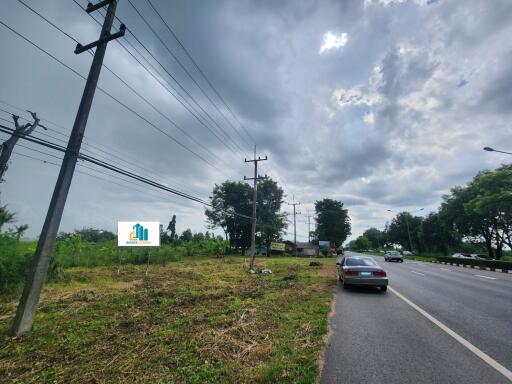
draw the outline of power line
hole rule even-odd
[[[158,178],[164,177],[144,167],[137,163],[124,159],[123,157],[117,156],[98,147],[89,143],[84,140],[84,145],[89,146],[96,149],[96,151],[90,150],[90,149],[86,151],[98,156],[100,156],[107,159],[116,164],[121,165],[120,162],[110,159],[109,156],[119,159],[121,163],[125,163],[131,165],[125,168],[135,171],[131,166],[137,168],[147,174],[155,176]],[[64,143],[67,143],[67,140],[57,138],[51,135],[41,132],[37,133],[45,136]],[[0,102],[8,105],[13,108],[15,108],[25,113],[26,111],[4,101],[0,100]],[[67,138],[69,136],[64,134],[57,130],[52,129],[46,126],[45,128],[53,131],[62,135]],[[110,151],[115,151],[123,155],[125,155],[108,146],[101,145]],[[10,114],[13,113],[2,108],[0,108],[0,111]],[[12,124],[12,121],[0,117],[0,119],[8,123]],[[32,136],[37,137],[33,132]],[[22,117],[20,118],[24,120],[28,120]],[[186,189],[190,187],[189,186],[184,188]],[[44,127],[41,123],[40,126]],[[51,123],[56,125],[56,123]],[[182,188],[184,186],[179,186]]]
[[[166,115],[158,109],[131,86],[110,68],[106,64],[102,65],[114,76],[120,81],[134,93],[154,110],[158,113],[163,117],[193,142],[198,145],[211,155],[216,158],[220,160],[217,156],[206,147],[195,139],[176,123]],[[79,43],[77,39],[67,33],[61,28],[40,13],[35,10],[29,6],[21,0],[17,0],[22,4],[50,25],[56,29],[74,42]],[[91,51],[88,52],[92,55]],[[93,17],[98,23],[98,21]]]
[[[115,166],[107,162],[95,158],[91,156],[79,153],[77,158],[79,159],[96,165],[140,182],[184,198],[201,204],[234,216],[251,220],[251,216],[240,213],[233,210],[226,210],[215,206],[211,203],[203,199],[165,185]],[[13,129],[0,124],[0,132],[2,132],[17,135],[22,139],[63,153],[66,152],[66,148],[62,146],[42,139],[29,136],[24,136],[20,135]],[[275,228],[274,225],[262,223],[257,223],[257,227],[268,228]]]
[[[216,170],[221,171],[220,169],[202,156],[191,149],[180,141],[175,138],[157,126],[132,108],[127,105],[102,88],[98,86],[97,89],[135,115],[152,127],[160,132],[166,136],[187,151],[191,153]],[[21,38],[45,54],[50,57],[82,79],[86,80],[85,76],[84,76],[62,61],[41,47],[0,20],[0,24],[2,25]]]
[[[198,116],[199,112],[192,106],[188,100],[181,95],[168,81],[165,81],[168,85],[177,94],[175,94],[165,86],[159,78],[153,73],[136,57],[133,54],[120,40],[115,41],[152,77],[172,96],[202,125],[212,133],[217,139],[222,144],[232,152],[236,156],[233,148],[228,145],[225,139],[221,139],[214,130],[203,121],[203,117]],[[178,81],[163,65],[143,44],[131,30],[127,28],[127,30],[158,64],[167,74],[171,78],[183,89],[184,89]],[[154,66],[125,36],[125,41],[163,80],[164,77]],[[92,14],[88,14],[97,24],[102,25]],[[76,5],[82,9],[82,6],[75,0],[73,0]]]
[[[180,88],[184,91],[213,123],[215,125],[229,138],[238,150],[243,154],[243,150],[241,148],[221,126],[217,122],[195,99],[175,78],[174,76],[171,76],[177,83]],[[178,63],[183,69],[184,67],[157,33],[151,25],[141,13],[133,4],[131,0],[127,0],[128,2],[146,25],[171,55]],[[135,36],[132,32],[129,33],[135,37],[138,42],[144,47],[144,46]],[[184,69],[187,73],[186,69]]]
[[[225,115],[217,105],[207,94],[194,78],[191,75],[186,69],[178,58],[174,54],[173,56],[179,64],[180,66],[187,74],[210,102],[231,126],[233,129],[246,144],[251,148],[251,144],[245,140],[245,139],[231,122]],[[206,77],[202,71],[178,38],[165,20],[154,6],[151,0],[147,0],[150,6],[157,15],[185,52],[194,65],[199,71],[200,73],[206,80],[212,89],[216,92],[214,87]],[[223,101],[219,94],[218,97]]]
[[[253,142],[256,142],[252,136],[241,123],[228,104],[217,90],[210,81],[189,52],[169,25],[161,16],[153,5],[150,0],[148,0],[149,3],[154,10],[159,16],[165,24],[167,28],[183,50],[194,65],[198,71],[218,97],[230,112],[234,119],[238,122],[241,127]]]

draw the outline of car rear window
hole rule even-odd
[[[367,258],[348,258],[346,261],[345,265],[350,266],[375,266],[376,264],[373,259]]]

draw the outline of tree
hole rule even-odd
[[[187,229],[183,231],[180,237],[180,240],[187,242],[192,241],[193,237],[192,231],[189,229]]]
[[[383,245],[384,236],[382,231],[372,227],[372,228],[367,229],[363,234],[363,236],[367,238],[370,242],[372,248],[381,248]]]
[[[10,212],[7,210],[7,206],[0,206],[0,231],[5,224],[8,224],[14,222],[15,218],[15,214]]]
[[[450,226],[439,213],[431,213],[423,220],[422,227],[422,235],[425,247],[428,252],[447,254],[453,249],[460,248],[461,244],[461,238],[457,231],[453,230]]]
[[[412,252],[413,248],[422,252],[424,248],[422,234],[422,218],[420,217],[413,216],[408,212],[399,212],[396,216],[386,230],[388,241],[394,244],[399,244],[404,248]]]
[[[247,183],[226,181],[219,185],[215,185],[210,200],[212,207],[204,210],[211,229],[218,227],[222,228],[232,248],[239,249],[244,253],[249,248],[251,239],[251,227],[253,187]],[[260,234],[256,239],[257,243],[261,244],[263,240],[268,241],[279,240],[286,226],[285,215],[279,212],[283,201],[284,194],[275,181],[268,179],[258,184],[257,205],[257,230]]]
[[[360,251],[364,251],[369,249],[371,247],[371,243],[369,239],[364,236],[359,236],[354,242],[352,245],[354,250]]]
[[[273,241],[277,241],[281,239],[283,232],[287,227],[286,218],[286,213],[280,213],[281,207],[283,203],[284,191],[280,188],[276,182],[271,179],[266,179],[258,184],[257,199],[257,232],[261,233],[256,238],[256,242],[261,245],[264,242],[268,244]]]
[[[250,218],[252,214],[252,187],[246,183],[229,181],[226,181],[221,184],[214,187],[210,200],[212,207],[204,211],[211,229],[218,227],[222,228],[229,243],[232,248],[241,249],[243,254],[250,245],[251,222]]]
[[[205,235],[201,232],[196,232],[198,233],[194,233],[193,236],[192,240],[195,242],[200,242],[205,240]]]
[[[473,244],[484,243],[490,258],[502,259],[504,244],[510,247],[512,234],[512,166],[504,166],[492,171],[485,171],[478,173],[472,181],[466,186],[453,188],[450,194],[443,197],[444,201],[439,212],[452,227],[464,240]]]
[[[169,235],[171,243],[175,241],[177,236],[176,233],[176,215],[173,215],[172,218],[167,227],[167,231],[170,231],[170,235]]]
[[[351,233],[351,227],[350,220],[347,209],[343,209],[343,202],[326,198],[315,202],[316,219],[317,223],[316,238],[319,240],[328,240],[335,243],[336,246],[340,246]]]

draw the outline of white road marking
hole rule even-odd
[[[396,295],[406,303],[425,317],[472,352],[493,368],[499,372],[512,382],[512,372],[475,346],[438,320],[391,287],[388,285],[388,289]]]
[[[444,268],[439,268],[442,270],[447,271],[452,271],[450,269]]]
[[[475,274],[474,276],[475,276],[488,279],[496,280],[498,278],[488,276],[480,275]]]
[[[426,276],[424,274],[413,270],[411,270],[411,273],[414,273],[422,276]]]

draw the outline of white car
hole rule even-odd
[[[385,261],[394,261],[403,262],[403,258],[401,254],[397,251],[388,251],[384,256]]]
[[[404,251],[402,252],[403,256],[412,256],[413,254],[412,252],[408,251]]]
[[[451,256],[451,257],[455,258],[468,259],[473,259],[474,257],[467,253],[456,253]]]

